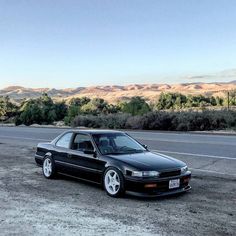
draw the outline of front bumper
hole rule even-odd
[[[172,195],[181,193],[191,190],[191,185],[190,187],[189,182],[191,178],[191,172],[189,171],[183,175],[164,178],[149,179],[141,178],[141,179],[130,177],[126,177],[126,189],[127,193],[131,193],[132,195],[148,197],[149,196],[153,197],[162,196]],[[169,181],[175,179],[180,179],[180,184],[179,188],[169,189]],[[146,187],[149,185],[157,185],[154,187]]]

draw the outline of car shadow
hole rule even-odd
[[[175,200],[179,200],[186,196],[187,195],[191,193],[189,192],[185,192],[181,193],[177,193],[172,195],[162,196],[139,196],[132,193],[126,193],[124,197],[127,199],[130,199],[142,201],[155,201],[159,200],[157,201]]]
[[[191,191],[186,192],[178,193],[172,195],[162,196],[139,196],[134,194],[136,193],[126,192],[122,198],[125,199],[140,201],[157,201],[178,200],[182,199],[182,198],[191,193]],[[106,196],[106,192],[105,191],[100,184],[95,183],[91,182],[81,179],[61,174],[57,174],[56,180],[62,180],[69,181],[75,183],[82,184],[83,186],[87,186],[95,189],[103,191],[105,196]]]

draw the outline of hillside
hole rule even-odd
[[[212,83],[193,83],[171,84],[136,84],[121,86],[116,85],[108,86],[99,86],[83,87],[62,89],[46,88],[27,88],[19,86],[11,86],[0,90],[0,96],[8,96],[13,99],[17,101],[26,98],[35,98],[40,96],[44,92],[48,94],[55,99],[69,99],[73,97],[81,97],[86,96],[91,98],[98,97],[104,98],[106,100],[111,103],[116,102],[119,100],[125,100],[133,96],[142,96],[149,100],[154,100],[158,97],[161,92],[180,92],[184,94],[194,94],[192,95],[200,94],[208,96],[214,95],[215,96],[220,96],[224,97],[227,91],[234,89],[236,89],[236,81],[226,83],[222,82]]]

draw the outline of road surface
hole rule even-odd
[[[139,131],[128,131],[126,132],[142,143],[148,145],[149,149],[155,152],[158,152],[178,158],[186,162],[193,171],[201,171],[205,173],[211,173],[235,176],[236,178],[236,136],[202,134],[186,133]],[[50,141],[64,131],[66,129],[54,128],[43,128],[21,127],[0,127],[0,143],[11,143],[22,144],[34,147],[40,142]]]

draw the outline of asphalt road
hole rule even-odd
[[[218,135],[183,133],[159,132],[127,131],[130,135],[148,145],[152,149],[168,152],[182,152],[191,154],[216,156],[225,157],[236,158],[236,136]],[[64,129],[56,128],[43,128],[21,127],[0,127],[0,140],[8,139],[23,140],[30,143],[35,144],[42,141],[47,141],[51,140],[64,131]]]
[[[185,161],[194,172],[199,171],[210,174],[229,175],[236,177],[235,168],[236,170],[236,136],[219,135],[199,134],[189,133],[155,132],[131,131],[126,132],[144,144],[147,144],[150,150],[172,156]],[[58,128],[43,128],[21,127],[0,127],[0,142],[5,143],[10,143],[23,144],[31,147],[35,147],[40,142],[50,141],[66,130]]]

